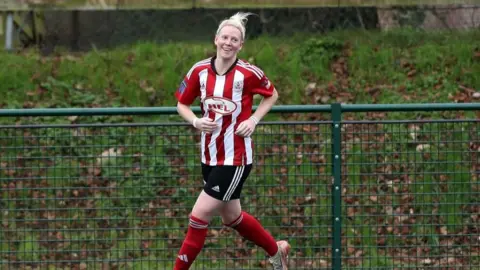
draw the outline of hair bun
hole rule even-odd
[[[233,26],[239,29],[241,33],[242,37],[242,39],[246,39],[245,38],[246,27],[245,26],[248,20],[248,16],[250,15],[254,15],[254,13],[246,12],[237,12],[237,13],[233,15],[229,18],[222,21],[219,26],[216,33],[218,35],[220,31],[224,26],[229,25]]]
[[[231,16],[230,19],[233,20],[240,22],[241,24],[245,26],[248,20],[248,16],[251,15],[253,15],[253,13],[247,12],[237,12],[237,13]]]

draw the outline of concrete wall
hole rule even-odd
[[[45,12],[45,20],[46,34],[43,46],[45,52],[49,52],[59,46],[68,48],[72,50],[89,50],[94,46],[98,48],[110,48],[140,41],[165,42],[174,41],[211,41],[217,27],[221,20],[233,14],[238,10],[224,9],[157,10],[115,10],[49,11]],[[262,35],[285,36],[300,32],[317,33],[322,33],[336,29],[357,28],[371,29],[375,28],[384,30],[407,26],[424,29],[468,29],[480,27],[480,5],[451,5],[430,7],[422,6],[396,7],[349,7],[293,8],[253,9],[243,11],[250,11],[260,15],[250,17],[247,27],[247,38],[255,38]]]
[[[233,14],[237,10],[219,9],[194,9],[192,10],[152,10],[58,11],[49,11],[45,13],[46,21],[46,33],[45,46],[50,49],[56,46],[68,47],[72,49],[89,50],[94,45],[99,48],[105,48],[134,43],[138,41],[145,40],[156,42],[183,41],[212,41],[216,29],[221,20]],[[289,35],[299,32],[311,32],[320,33],[338,28],[374,28],[378,26],[376,8],[365,7],[363,8],[333,8],[246,10],[260,15],[258,16],[251,16],[247,28],[247,38],[255,38],[263,34],[274,35]]]

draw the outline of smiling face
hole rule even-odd
[[[236,27],[229,25],[225,25],[221,30],[216,36],[214,42],[216,46],[217,50],[217,58],[223,58],[224,60],[235,59],[239,50],[243,47],[243,41],[241,31]]]

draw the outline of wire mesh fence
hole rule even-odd
[[[1,164],[2,230],[0,234],[0,260],[6,269],[137,269],[171,269],[188,224],[188,215],[203,184],[201,176],[198,150],[199,136],[193,129],[181,124],[154,124],[104,125],[95,124],[70,126],[0,126]],[[257,160],[251,175],[244,188],[243,209],[254,214],[275,237],[289,239],[295,247],[291,263],[294,269],[320,269],[318,258],[329,258],[329,191],[328,141],[330,137],[327,123],[294,122],[264,124],[258,128],[255,138]],[[235,231],[222,227],[221,219],[214,219],[211,224],[204,250],[192,269],[264,269],[268,263],[264,251],[237,236]]]
[[[255,164],[251,174],[244,187],[242,202],[244,210],[253,214],[277,239],[288,239],[292,245],[290,269],[476,269],[480,267],[479,185],[480,165],[480,122],[477,118],[431,120],[342,120],[338,126],[334,116],[332,121],[277,121],[261,123],[254,137]],[[192,128],[182,123],[153,123],[49,125],[0,125],[0,172],[2,229],[0,233],[0,266],[4,269],[171,269],[186,231],[189,212],[203,184],[200,171],[199,134]],[[212,221],[204,249],[191,269],[266,269],[270,267],[264,251],[240,237],[217,218]],[[338,220],[335,215],[339,206],[342,213]],[[336,186],[340,187],[341,193],[335,193]]]
[[[344,163],[343,172],[344,201],[343,214],[343,261],[346,269],[360,266],[367,269],[475,269],[480,266],[479,253],[480,235],[479,220],[480,190],[479,179],[480,121],[434,120],[432,121],[385,121],[345,122],[343,142]]]

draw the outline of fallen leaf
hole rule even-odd
[[[423,260],[420,262],[424,265],[428,265],[432,264],[432,260],[428,258]]]
[[[305,88],[305,92],[307,95],[311,95],[315,89],[316,88],[316,84],[315,82],[311,82],[307,84]]]
[[[74,122],[78,119],[78,116],[69,116],[67,119],[71,122],[73,123]]]
[[[417,125],[410,125],[408,128],[410,133],[409,134],[412,139],[415,140],[418,138],[418,132],[422,129]]]
[[[107,164],[112,160],[113,160],[122,154],[122,149],[111,148],[107,150],[106,150],[100,154],[96,161],[97,165],[101,165],[107,163]]]
[[[480,51],[476,51],[478,52],[474,52],[473,58],[476,59],[480,59]]]
[[[427,150],[430,149],[430,145],[428,144],[419,144],[418,146],[417,144],[416,151],[418,152],[422,152]]]

